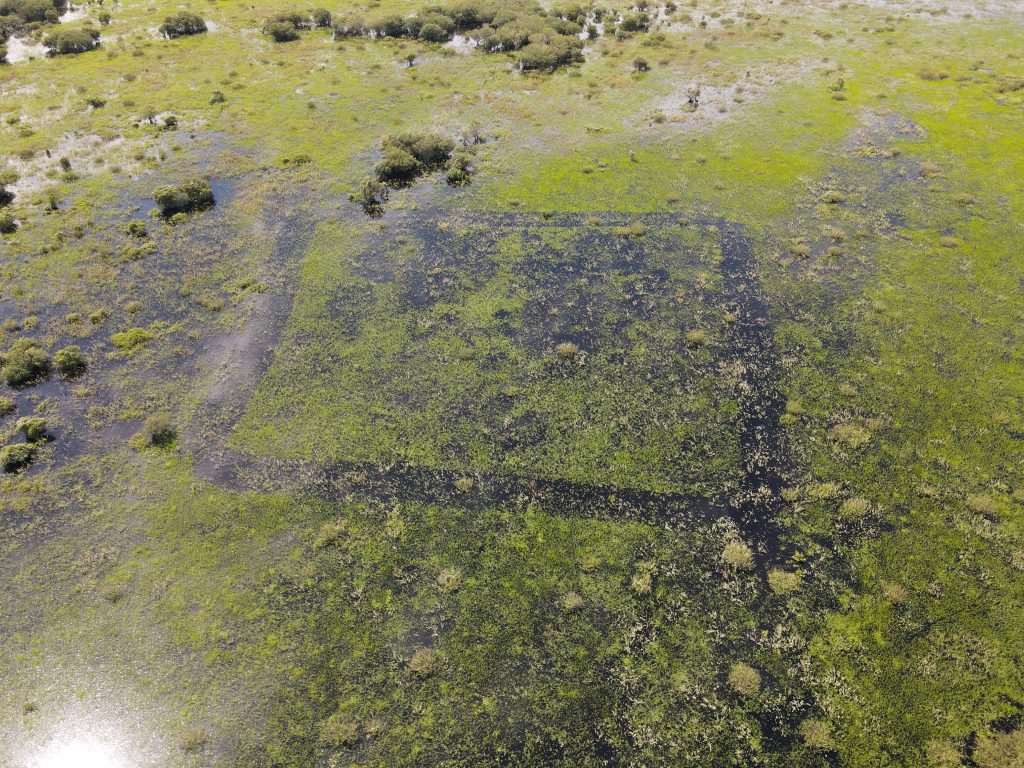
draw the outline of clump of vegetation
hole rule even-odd
[[[327,719],[322,725],[320,731],[320,738],[323,743],[332,747],[350,747],[357,743],[359,735],[359,728],[356,722],[341,712],[337,712]]]
[[[15,171],[5,171],[0,173],[0,207],[9,205],[14,200],[14,193],[6,188],[16,183],[20,177]]]
[[[82,375],[85,371],[87,367],[87,361],[79,346],[75,345],[70,345],[55,352],[53,361],[63,379],[72,379]]]
[[[393,136],[385,136],[381,141],[384,157],[375,168],[375,174],[379,182],[398,185],[408,183],[420,175],[443,166],[454,151],[454,141],[448,137],[438,133],[407,131]]]
[[[207,26],[203,18],[197,14],[189,11],[180,11],[166,18],[159,28],[160,33],[168,39],[172,39],[199,34],[207,31]]]
[[[98,47],[100,35],[97,29],[90,27],[83,27],[79,28],[63,28],[55,30],[46,36],[43,43],[51,55],[70,55],[83,53]]]
[[[8,34],[22,30],[35,24],[55,24],[59,22],[60,11],[67,5],[63,0],[0,0],[0,31],[4,40]]]
[[[437,580],[438,587],[442,592],[451,593],[458,591],[461,587],[462,583],[462,575],[459,569],[452,567],[447,567],[440,570]]]
[[[562,359],[570,359],[575,357],[579,353],[580,349],[575,343],[566,341],[556,345],[555,350],[557,356]]]
[[[411,656],[408,664],[410,670],[416,677],[423,678],[428,677],[433,674],[436,666],[436,652],[431,648],[427,647],[423,647],[416,650]]]
[[[379,215],[388,197],[388,189],[385,184],[372,177],[365,177],[361,183],[358,191],[350,195],[350,199],[360,204],[368,215]]]
[[[18,229],[18,223],[10,213],[5,211],[5,212],[0,213],[0,234],[12,234]]]
[[[4,472],[9,473],[15,472],[28,466],[35,456],[35,446],[27,443],[17,443],[0,448],[0,467]]]
[[[855,521],[860,520],[868,514],[871,508],[870,502],[865,498],[853,497],[845,500],[840,508],[839,513],[842,518],[849,521]]]
[[[27,443],[34,443],[45,442],[48,438],[47,426],[45,418],[33,416],[26,416],[18,420],[15,426],[16,431],[24,433]]]
[[[188,180],[178,185],[165,185],[157,188],[154,192],[154,199],[162,216],[168,217],[178,213],[189,213],[209,209],[215,205],[214,195],[211,186],[208,181],[196,178]]]
[[[1024,764],[1024,727],[1008,732],[991,732],[980,737],[972,756],[974,763],[980,768],[1015,768]]]
[[[784,595],[789,594],[800,588],[801,578],[798,573],[790,572],[777,568],[769,571],[767,578],[769,586],[776,595]]]
[[[723,563],[733,570],[737,571],[753,569],[754,564],[754,558],[752,549],[744,542],[737,540],[733,540],[726,543],[723,549],[721,557]]]
[[[116,333],[111,336],[111,341],[116,348],[120,351],[127,354],[134,354],[150,343],[155,337],[153,333],[143,328],[134,327],[122,332]]]
[[[136,438],[140,444],[159,447],[171,444],[176,437],[177,433],[171,422],[169,415],[165,413],[155,413],[146,418]]]
[[[802,722],[799,728],[799,732],[806,746],[812,749],[827,751],[834,747],[834,742],[832,736],[831,726],[825,721],[815,718],[808,718]]]
[[[290,21],[273,21],[266,23],[263,29],[264,34],[270,37],[274,42],[281,43],[297,40],[299,36],[298,28]]]
[[[27,338],[23,338],[15,341],[6,353],[0,354],[0,363],[3,377],[8,385],[17,388],[25,387],[43,380],[49,376],[51,368],[50,358],[37,341]]]
[[[729,685],[738,693],[744,696],[755,696],[760,692],[761,684],[761,676],[759,672],[749,665],[743,662],[736,662],[730,669],[728,677]]]
[[[179,742],[179,746],[181,750],[188,753],[192,753],[200,751],[207,744],[207,734],[202,728],[190,728],[181,735]]]
[[[16,407],[15,401],[11,398],[3,396],[0,396],[0,418],[9,415],[15,411]]]

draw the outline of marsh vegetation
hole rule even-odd
[[[375,2],[317,7],[283,4],[0,1],[0,521],[0,734],[0,765],[33,768],[76,738],[119,768],[423,766],[1019,768],[1023,756],[1024,514],[1021,221],[1024,217],[1024,18],[1017,2],[795,1],[754,5],[733,0],[620,3]]]

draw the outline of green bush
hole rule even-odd
[[[417,132],[407,131],[397,135],[385,137],[382,141],[384,149],[395,148],[403,150],[409,154],[427,170],[438,168],[446,162],[454,149],[454,141],[445,135],[429,132]]]
[[[159,209],[161,215],[166,217],[178,213],[186,213],[208,209],[216,204],[210,183],[201,179],[191,179],[179,185],[167,185],[157,188],[154,192],[154,199]]]
[[[20,20],[21,24],[51,22],[56,16],[59,20],[56,4],[50,0],[0,0],[0,16],[13,16]]]
[[[123,332],[113,334],[110,340],[119,351],[131,354],[138,351],[150,343],[156,337],[149,331],[142,328],[135,327]]]
[[[619,24],[619,29],[628,32],[639,32],[646,31],[650,25],[650,18],[647,13],[639,12],[625,15]]]
[[[309,11],[309,19],[311,27],[320,28],[327,28],[332,26],[332,18],[331,14],[328,10],[321,8],[316,8]]]
[[[15,472],[27,466],[33,460],[35,453],[35,446],[25,443],[18,443],[0,448],[0,465],[4,472],[10,473]]]
[[[275,42],[280,43],[297,40],[299,38],[299,34],[295,24],[289,21],[269,22],[264,28],[264,33],[271,37]]]
[[[50,33],[44,40],[44,45],[52,55],[68,55],[82,53],[96,48],[99,44],[100,34],[98,30],[87,27],[73,29],[57,29]]]
[[[54,356],[54,362],[62,378],[67,379],[73,379],[83,374],[87,367],[86,359],[80,348],[76,345],[70,345],[57,351]]]
[[[549,42],[531,42],[522,49],[519,56],[519,65],[522,70],[529,70],[552,71],[560,66],[583,60],[582,49],[583,45],[580,39],[561,36],[553,36]]]
[[[399,184],[408,183],[417,177],[421,171],[421,165],[414,156],[400,147],[389,146],[385,148],[382,160],[377,163],[374,170],[377,179],[384,183]]]
[[[18,229],[18,223],[9,212],[0,213],[0,234],[12,234]]]
[[[5,396],[0,396],[0,418],[9,415],[15,411],[16,405],[14,400]]]
[[[0,356],[3,378],[10,387],[24,387],[38,382],[46,378],[50,374],[51,365],[49,357],[36,340],[24,338],[16,341],[6,353]]]
[[[193,12],[181,11],[165,18],[159,29],[160,33],[169,39],[173,39],[207,32],[207,26],[203,18]]]

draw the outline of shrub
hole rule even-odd
[[[472,156],[466,151],[462,150],[453,153],[447,163],[446,181],[451,186],[463,186],[470,183],[472,171]]]
[[[16,172],[10,171],[0,172],[0,207],[10,204],[14,198],[14,194],[7,189],[8,186],[15,184],[18,180],[19,176]]]
[[[322,742],[331,747],[350,747],[357,743],[359,735],[358,724],[343,713],[337,712],[327,719],[321,726],[320,735]]]
[[[41,417],[27,416],[19,419],[15,426],[16,431],[24,433],[28,443],[37,443],[45,441],[48,437],[46,426],[46,420]]]
[[[861,519],[867,515],[871,507],[870,503],[867,499],[861,498],[849,498],[842,503],[839,512],[841,517],[849,521],[856,521]]]
[[[834,742],[832,738],[832,730],[830,725],[825,721],[815,718],[808,718],[802,722],[799,728],[799,732],[804,742],[809,748],[823,750],[831,750],[834,746]]]
[[[401,184],[410,182],[418,176],[421,170],[421,165],[412,154],[398,147],[390,146],[385,148],[382,160],[377,163],[374,170],[376,176],[379,181],[392,184]]]
[[[265,26],[263,31],[276,42],[280,43],[297,40],[299,35],[296,25],[289,21],[283,21],[281,22],[270,22]]]
[[[422,678],[430,676],[434,671],[436,664],[436,655],[433,649],[424,647],[416,650],[412,655],[409,661],[409,667],[415,676]]]
[[[560,66],[583,60],[582,50],[583,44],[581,40],[560,35],[554,35],[546,42],[531,42],[522,49],[519,56],[519,65],[522,70],[552,71]]]
[[[650,17],[647,13],[640,12],[625,15],[619,24],[619,29],[628,32],[639,32],[646,31],[649,27],[651,22]]]
[[[5,44],[0,43],[0,64],[7,64],[7,56],[8,52],[7,48]]]
[[[12,234],[18,229],[18,223],[9,212],[0,213],[0,234]]]
[[[973,759],[978,768],[1018,768],[1024,764],[1024,728],[1004,733],[1000,732],[986,734],[980,738],[973,754]]]
[[[14,400],[5,396],[0,396],[0,418],[9,415],[15,411],[16,405]]]
[[[69,55],[82,53],[96,48],[99,44],[100,34],[98,30],[87,27],[73,29],[56,29],[45,38],[44,43],[51,55]]]
[[[2,370],[3,378],[9,386],[20,388],[36,383],[44,379],[49,375],[51,363],[49,357],[36,341],[29,339],[18,339],[11,347],[8,352],[0,356],[3,366]]]
[[[157,188],[154,192],[154,199],[159,209],[161,215],[166,217],[178,213],[185,213],[204,210],[214,206],[215,201],[212,189],[208,181],[200,179],[191,179],[179,185],[165,185]]]
[[[346,18],[333,20],[333,32],[336,37],[358,36],[366,34],[367,30],[366,24],[363,20],[351,17],[344,17]]]
[[[176,438],[176,431],[166,413],[157,413],[149,416],[144,422],[138,436],[143,443],[154,446],[162,446],[170,444]]]
[[[769,571],[767,578],[769,586],[774,593],[778,595],[785,595],[797,590],[800,585],[801,579],[799,574],[776,568]]]
[[[636,57],[633,62],[633,69],[638,72],[647,72],[650,70],[650,66],[646,59],[640,57]]]
[[[144,238],[148,236],[145,222],[136,220],[129,223],[125,229],[126,234],[136,238]]]
[[[86,359],[79,346],[75,345],[70,345],[57,351],[54,356],[54,362],[62,378],[67,379],[73,379],[83,374],[86,369],[87,365]]]
[[[741,541],[736,540],[728,542],[724,547],[721,556],[722,562],[734,570],[748,570],[754,567],[754,561],[753,552],[747,544]]]
[[[400,15],[392,15],[383,18],[376,22],[372,28],[378,35],[385,37],[400,37],[405,36],[408,32],[405,21]]]
[[[759,672],[747,664],[742,662],[736,662],[730,669],[728,677],[729,685],[737,692],[745,696],[752,696],[756,695],[760,692],[761,684],[761,676]]]
[[[369,177],[365,177],[361,183],[359,190],[351,195],[352,200],[359,203],[368,214],[374,214],[380,211],[383,204],[387,200],[388,192],[386,186],[375,178]]]
[[[437,578],[437,584],[440,590],[447,593],[457,592],[461,587],[462,583],[462,575],[459,569],[452,567],[446,567],[441,570]]]
[[[332,26],[332,17],[330,11],[323,8],[316,8],[309,11],[309,24],[315,28],[327,28]]]
[[[443,42],[451,38],[441,27],[433,23],[428,23],[421,26],[418,37],[421,39],[428,42]]]
[[[109,25],[112,21],[112,14],[108,11],[101,11],[98,15],[98,20],[101,25],[105,26]]]
[[[169,39],[173,39],[207,32],[207,26],[203,18],[193,12],[181,11],[165,18],[159,29],[160,33]]]
[[[134,353],[146,346],[153,340],[154,336],[150,331],[142,328],[135,327],[123,332],[112,334],[111,341],[118,350],[127,353]]]
[[[575,357],[580,351],[579,347],[574,343],[566,341],[556,345],[555,350],[557,356],[562,359],[569,359]]]
[[[382,146],[386,149],[391,147],[403,150],[411,155],[427,170],[438,168],[448,160],[454,148],[454,142],[447,136],[432,132],[421,132],[407,131],[394,136],[387,136],[382,139]]]
[[[27,466],[33,460],[35,453],[35,446],[24,443],[17,443],[0,448],[0,465],[4,472],[10,473],[15,472]]]

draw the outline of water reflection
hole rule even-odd
[[[62,738],[58,737],[40,754],[28,764],[28,768],[126,768],[126,763],[122,761],[116,753],[116,749],[111,745],[95,738]]]

